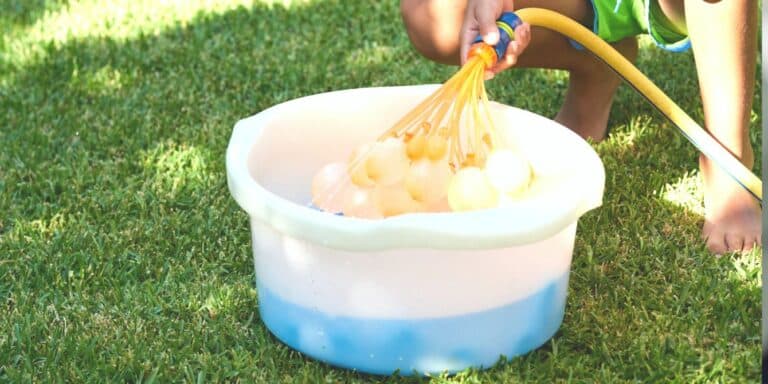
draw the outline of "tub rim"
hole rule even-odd
[[[593,182],[568,181],[569,193],[562,193],[547,202],[543,202],[545,196],[511,204],[505,207],[465,212],[437,213],[412,213],[375,220],[339,216],[319,211],[288,200],[263,187],[251,176],[248,161],[255,144],[269,122],[286,109],[332,94],[349,97],[366,92],[392,92],[407,90],[428,94],[441,84],[371,87],[329,91],[285,101],[239,121],[235,125],[227,147],[225,162],[229,191],[240,207],[247,212],[251,220],[260,220],[285,235],[327,247],[353,251],[366,251],[402,248],[469,249],[503,248],[540,241],[553,236],[587,212],[601,205],[604,190],[605,172],[603,164],[593,148],[576,134],[564,127],[564,134],[573,136],[575,145],[583,146],[587,160],[598,171],[587,176],[593,178]],[[532,114],[553,124],[557,123],[544,117],[522,109],[500,104],[504,108],[514,109],[518,113]],[[523,224],[513,218],[521,214],[532,219]],[[550,220],[540,220],[545,216],[556,217]]]

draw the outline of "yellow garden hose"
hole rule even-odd
[[[514,12],[519,18],[533,26],[543,27],[565,35],[583,46],[607,64],[651,103],[673,123],[677,126],[686,138],[700,151],[720,167],[736,181],[754,196],[762,202],[762,183],[760,179],[723,147],[641,72],[629,61],[611,46],[592,32],[572,19],[553,11],[536,8],[524,8]]]

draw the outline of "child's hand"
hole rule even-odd
[[[484,42],[490,45],[495,45],[499,39],[498,27],[494,24],[504,11],[510,11],[514,10],[513,0],[468,0],[460,35],[460,56],[462,66],[466,61],[468,52],[471,44],[478,35],[482,36]],[[524,23],[515,29],[514,39],[510,42],[504,57],[500,59],[494,67],[486,71],[486,79],[490,79],[497,73],[514,65],[518,57],[527,46],[530,40],[530,24]]]

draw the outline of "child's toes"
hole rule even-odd
[[[725,235],[725,239],[726,247],[728,252],[740,252],[744,249],[745,241],[744,236],[741,234],[728,233]]]
[[[708,227],[708,223],[706,223],[702,232],[702,236],[705,241],[707,249],[711,252],[717,255],[720,255],[727,252],[727,246],[725,240],[725,234],[721,232]]]
[[[746,238],[746,240],[743,245],[743,251],[749,251],[756,247],[759,247],[761,244],[760,238],[760,234],[756,234],[758,235],[751,235]]]

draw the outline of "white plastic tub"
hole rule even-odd
[[[375,374],[455,372],[470,367],[490,367],[503,355],[509,358],[539,347],[556,333],[564,314],[570,266],[578,217],[601,204],[604,181],[604,167],[591,147],[572,132],[549,119],[515,108],[494,103],[494,121],[531,162],[539,181],[528,199],[497,209],[457,213],[417,213],[376,220],[337,216],[309,208],[312,175],[327,162],[344,161],[356,146],[372,140],[436,88],[430,85],[419,86],[357,89],[320,94],[283,103],[236,123],[225,158],[231,195],[250,216],[260,315],[271,332],[286,344],[314,358],[336,365]]]

